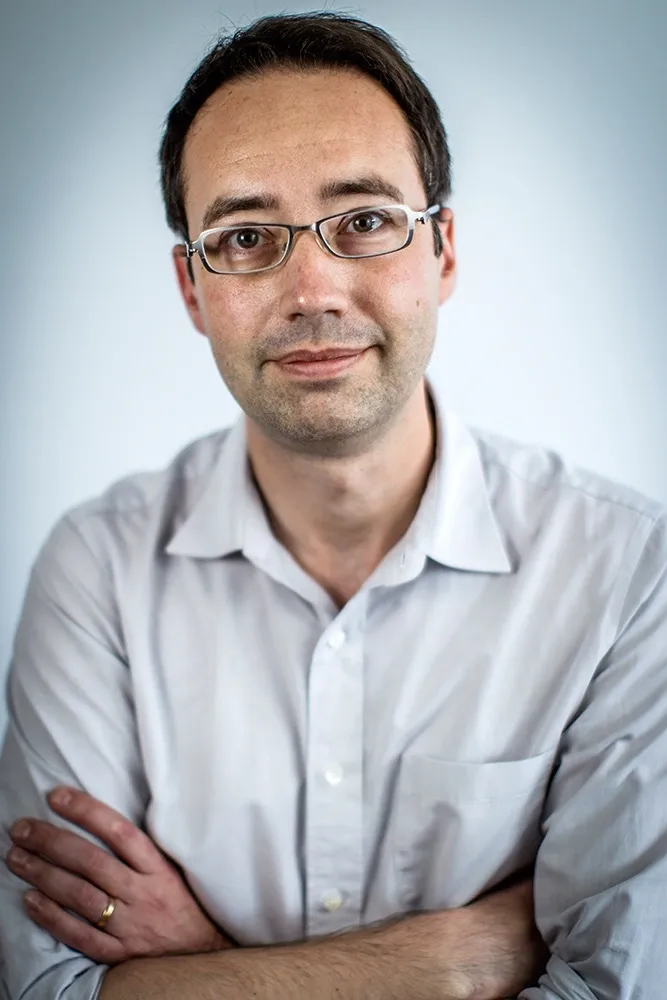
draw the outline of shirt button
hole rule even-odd
[[[333,786],[340,784],[343,778],[344,774],[343,768],[338,764],[331,765],[325,772],[324,777],[328,783]]]
[[[338,649],[346,642],[346,635],[344,631],[336,628],[330,635],[327,641],[329,647],[333,649]]]
[[[325,909],[330,912],[338,911],[343,902],[343,897],[340,891],[336,889],[332,889],[325,893],[322,898],[322,904]]]

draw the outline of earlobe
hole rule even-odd
[[[192,259],[188,259],[185,254],[183,245],[179,244],[173,248],[172,255],[179,287],[186,309],[195,328],[201,333],[205,335],[205,331],[198,299],[198,295],[191,263]]]

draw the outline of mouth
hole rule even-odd
[[[345,348],[331,348],[320,351],[297,351],[277,360],[276,363],[281,370],[290,376],[311,379],[329,378],[352,368],[370,348],[353,349]]]

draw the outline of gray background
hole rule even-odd
[[[661,0],[541,0],[374,0],[360,6],[326,5],[374,20],[401,40],[440,102],[454,156],[459,282],[455,296],[442,310],[439,340],[430,375],[443,386],[452,405],[474,424],[558,448],[570,459],[667,501],[667,360],[665,267],[667,118],[667,4]],[[164,115],[216,31],[283,9],[282,4],[167,0],[27,0],[4,2],[0,30],[0,91],[3,95],[1,193],[4,237],[0,242],[3,315],[0,414],[3,485],[0,518],[0,663],[5,669],[31,563],[48,530],[62,512],[130,471],[161,466],[189,439],[230,422],[238,411],[218,377],[205,341],[191,330],[174,285],[157,181],[156,152]]]

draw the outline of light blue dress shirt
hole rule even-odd
[[[524,1000],[663,1000],[667,993],[667,521],[664,509],[635,492],[564,464],[557,454],[470,429],[443,408],[432,385],[437,417],[437,459],[410,530],[342,610],[274,538],[248,469],[244,422],[191,443],[164,471],[132,475],[62,517],[44,544],[33,569],[16,639],[9,689],[10,721],[1,762],[0,851],[8,849],[7,827],[21,814],[52,818],[43,796],[58,782],[80,786],[140,823],[184,871],[194,893],[214,920],[243,945],[281,942],[340,931],[416,910],[459,907],[526,866],[534,867],[536,920],[553,956],[540,983],[522,993]],[[0,865],[0,918],[4,987],[11,1000],[92,1000],[106,971],[30,924],[19,903],[26,885]]]

